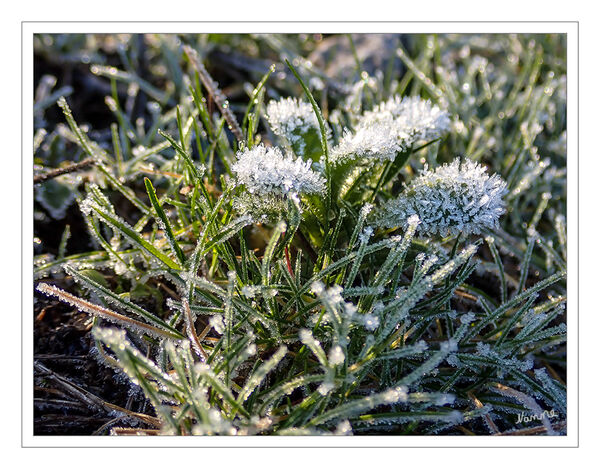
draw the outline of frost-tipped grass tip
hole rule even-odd
[[[312,128],[318,131],[319,127],[318,121],[311,104],[300,101],[295,98],[287,97],[277,101],[272,100],[268,103],[266,111],[267,115],[267,119],[272,129],[275,134],[286,138],[292,142],[308,131]]]

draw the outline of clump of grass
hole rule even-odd
[[[44,252],[36,258],[37,289],[92,315],[98,357],[140,389],[158,419],[160,433],[181,435],[476,434],[562,431],[561,421],[520,422],[518,416],[553,409],[562,421],[566,418],[564,309],[566,297],[564,37],[552,36],[410,36],[392,56],[406,66],[403,75],[368,74],[339,98],[314,85],[320,71],[288,62],[287,90],[272,91],[270,68],[248,90],[248,99],[239,106],[230,103],[201,62],[202,45],[184,36],[178,43],[158,35],[150,40],[154,52],[168,64],[170,85],[162,89],[138,76],[134,69],[105,74],[94,64],[95,73],[108,77],[113,88],[106,102],[115,117],[108,147],[75,121],[65,97],[58,100],[67,123],[48,133],[41,113],[36,138],[40,161],[51,163],[56,146],[77,145],[81,157],[95,162],[86,169],[86,183],[65,174],[54,182],[72,187],[96,251],[67,255],[63,246],[55,258]],[[118,92],[117,81],[153,99],[149,121],[132,122]],[[290,37],[253,38],[258,48],[289,58]],[[70,293],[49,283],[51,275],[74,280]],[[151,308],[145,298],[162,298],[168,298]]]

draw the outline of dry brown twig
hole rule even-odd
[[[89,408],[108,413],[120,412],[122,415],[118,418],[130,417],[134,418],[143,423],[149,425],[156,427],[160,427],[160,421],[156,418],[148,415],[137,413],[113,404],[106,402],[97,396],[82,388],[72,383],[67,379],[44,366],[38,362],[34,362],[34,367],[37,372],[62,390],[68,395],[76,399],[84,404]]]
[[[127,317],[103,307],[99,306],[77,297],[52,285],[41,283],[37,287],[38,290],[48,295],[57,297],[61,300],[91,315],[100,317],[106,320],[134,328],[145,332],[154,336],[159,336],[172,338],[172,334],[164,330],[158,328]]]
[[[62,175],[78,171],[82,169],[85,169],[96,164],[96,160],[92,158],[87,158],[80,162],[76,163],[60,168],[50,170],[40,175],[34,176],[33,180],[34,184],[39,184]]]
[[[498,428],[493,421],[491,417],[487,414],[486,415],[485,413],[484,418],[486,422],[493,434],[499,434],[499,430]],[[483,405],[475,395],[470,391],[467,394],[472,401],[473,401],[475,405],[478,409],[483,407]]]

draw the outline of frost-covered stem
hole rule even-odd
[[[365,410],[372,409],[382,404],[393,404],[400,401],[405,401],[407,397],[406,393],[403,388],[399,387],[390,389],[386,391],[368,396],[361,399],[342,404],[337,407],[315,417],[308,424],[314,426],[322,424],[342,416],[348,416],[353,414],[357,414]]]
[[[85,169],[96,164],[96,160],[93,158],[87,158],[80,162],[69,165],[65,167],[54,169],[38,175],[33,178],[33,184],[39,184],[62,175]]]
[[[243,133],[235,117],[229,108],[226,98],[220,90],[217,85],[208,72],[199,60],[196,51],[188,45],[184,45],[183,49],[193,67],[198,73],[200,79],[212,98],[216,103],[221,113],[227,122],[230,129],[238,141],[239,143],[244,141]]]
[[[233,322],[233,295],[236,276],[235,272],[228,272],[228,282],[227,295],[225,301],[225,307],[224,314],[226,330],[225,333],[226,340],[225,351],[228,354],[231,350]],[[226,373],[226,383],[230,384],[230,364],[227,360]]]
[[[377,195],[379,191],[383,185],[388,173],[390,170],[392,163],[392,161],[388,160],[385,164],[384,168],[377,182],[377,184],[373,191],[370,202],[372,204],[374,203]]]
[[[92,315],[97,316],[109,321],[119,323],[126,327],[128,326],[154,336],[159,336],[179,339],[179,337],[169,332],[127,317],[103,307],[99,306],[77,297],[52,285],[42,283],[37,286],[37,290],[50,296],[55,296],[64,302],[74,306],[81,311]]]
[[[281,346],[269,359],[264,362],[248,380],[245,386],[240,392],[238,396],[237,401],[240,406],[244,403],[261,383],[269,372],[271,372],[281,361],[286,354],[288,350],[286,346]],[[236,414],[234,412],[232,416]]]
[[[440,350],[434,353],[430,358],[417,368],[400,380],[399,384],[407,386],[412,384],[421,377],[429,373],[434,369],[452,352],[457,351],[457,345],[463,337],[467,327],[467,325],[463,324],[449,341],[441,344],[440,346]]]
[[[327,186],[326,205],[326,220],[328,216],[331,206],[331,187],[332,183],[331,172],[331,168],[328,145],[327,138],[327,134],[322,114],[312,94],[299,75],[291,63],[286,59],[285,61],[288,66],[301,85],[308,99],[313,107],[315,113],[319,124],[321,136],[321,145],[323,152],[325,164],[325,174]]]
[[[507,287],[504,268],[500,255],[494,243],[495,239],[491,236],[487,236],[485,239],[487,243],[493,258],[497,266],[498,270],[498,274],[501,284],[500,288],[501,292],[501,305],[507,301]]]

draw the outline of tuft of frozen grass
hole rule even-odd
[[[125,372],[144,393],[134,399],[139,410],[147,403],[154,432],[179,435],[356,434],[486,434],[516,431],[549,432],[566,417],[565,353],[566,325],[565,121],[563,40],[558,36],[407,36],[389,52],[407,68],[370,71],[356,86],[337,82],[301,57],[313,39],[299,45],[295,38],[273,35],[246,37],[261,52],[267,47],[289,61],[293,74],[274,80],[249,70],[243,72],[257,87],[247,88],[249,100],[228,97],[196,62],[181,60],[181,42],[226,41],[228,50],[240,44],[240,36],[200,38],[182,35],[173,41],[167,36],[139,37],[146,48],[120,49],[121,65],[97,79],[127,84],[127,99],[121,103],[119,91],[105,100],[116,119],[109,129],[91,129],[74,121],[81,113],[60,101],[68,125],[46,126],[43,99],[36,113],[35,157],[45,174],[68,157],[76,161],[98,155],[98,163],[81,178],[73,174],[53,180],[62,187],[69,176],[95,251],[70,253],[67,233],[58,248],[36,243],[35,278],[47,280],[36,289],[92,316],[98,358]],[[558,415],[545,425],[518,423],[518,414],[554,409]],[[51,48],[57,37],[47,36],[37,47],[68,61],[69,41]],[[152,53],[152,77],[137,76],[137,54]],[[138,88],[156,100],[140,115],[134,105]],[[305,80],[313,90],[303,87],[311,106],[299,100],[297,81]],[[36,203],[37,217],[54,216],[43,203]],[[264,105],[264,96],[292,96]],[[275,136],[260,131],[265,117]],[[211,113],[210,96],[221,113]],[[54,192],[35,186],[45,198]],[[233,125],[246,108],[241,127]]]
[[[506,211],[503,196],[507,193],[506,184],[498,174],[488,175],[485,167],[468,159],[457,158],[451,163],[442,165],[431,171],[426,167],[406,188],[402,195],[389,201],[382,209],[378,216],[379,225],[390,228],[398,226],[407,227],[411,216],[418,215],[421,222],[417,230],[429,234],[452,235],[473,233],[478,234],[485,230],[499,227],[499,218]]]

